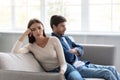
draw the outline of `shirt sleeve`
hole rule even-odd
[[[80,57],[84,55],[84,49],[82,45],[81,47],[81,45],[76,43],[68,37],[66,35],[67,40],[69,40],[72,46],[73,49],[74,47],[77,51]]]
[[[60,70],[64,70],[62,71],[66,72],[67,66],[67,64],[65,60],[63,49],[61,44],[57,38],[55,37],[53,42],[54,42],[56,53],[58,54],[58,58],[60,63]]]
[[[11,52],[16,54],[19,53],[25,53],[29,52],[29,50],[28,45],[24,46],[23,48],[21,47],[23,43],[21,41],[17,40],[12,49]]]

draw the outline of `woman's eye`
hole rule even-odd
[[[38,29],[41,29],[39,26]]]

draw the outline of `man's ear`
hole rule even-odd
[[[53,25],[53,29],[56,29],[56,27],[57,26]]]
[[[52,29],[54,33],[55,31],[56,33],[57,28],[54,24]]]

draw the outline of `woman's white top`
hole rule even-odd
[[[39,46],[35,43],[31,44],[30,42],[29,44],[22,47],[23,42],[20,42],[18,39],[17,41],[13,47],[12,52],[13,53],[28,53],[30,51],[34,54],[36,58],[40,63],[45,70],[47,71],[52,70],[58,67],[60,67],[60,70],[63,70],[65,73],[67,66],[64,55],[63,49],[60,42],[59,41],[56,37],[51,37],[53,36],[49,37],[49,39],[46,45],[44,46],[46,47],[41,47]]]

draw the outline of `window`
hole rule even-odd
[[[68,0],[45,0],[46,2],[45,1],[46,5],[45,4],[46,9],[45,7],[46,13],[45,11],[46,15],[46,19],[45,17],[46,21],[44,22],[48,22],[45,24],[49,24],[50,18],[52,15],[56,14],[65,16],[66,19],[67,17],[67,24],[68,22],[67,27],[67,32],[69,32],[78,31],[76,32],[81,31],[81,0],[72,0],[74,1],[70,0],[72,1]],[[47,28],[50,30],[49,28],[51,27]]]
[[[89,0],[89,7],[88,5],[89,9],[89,31],[95,31],[110,32],[119,32],[120,30],[120,0]]]
[[[13,4],[14,2],[13,7],[14,5],[13,10],[13,12],[14,16],[13,14],[14,18],[14,28],[19,29],[26,28],[27,23],[26,25],[27,22],[28,24],[28,20],[32,18],[40,18],[41,11],[40,10],[41,6],[40,5],[40,0],[14,0]]]
[[[0,14],[1,12],[0,19],[0,31],[3,30],[13,30],[17,31],[26,29],[27,24],[30,19],[33,18],[37,18],[41,20],[44,24],[45,26],[45,30],[48,32],[52,31],[51,30],[49,20],[50,22],[50,17],[55,14],[57,14],[65,16],[67,19],[67,32],[73,33],[78,32],[76,33],[85,32],[120,32],[120,0],[0,0]]]
[[[0,19],[1,17],[0,22],[0,30],[21,30],[26,29],[27,24],[25,24],[29,22],[27,21],[32,18],[40,18],[41,13],[40,8],[41,10],[40,0],[34,0],[36,1],[32,0],[0,0],[0,14],[1,12]]]
[[[57,14],[65,16],[67,18],[68,26],[69,26],[67,30],[70,31],[76,31],[76,27],[78,32],[79,31],[81,30],[81,0],[76,0],[72,1],[68,0],[4,0],[4,6],[3,4],[2,6],[3,0],[0,0],[0,13],[1,11],[3,15],[0,15],[0,16],[2,19],[0,21],[0,30],[15,30],[19,31],[17,30],[22,30],[26,29],[27,24],[29,19],[33,18],[37,18],[41,20],[42,20],[42,21],[47,28],[46,27],[47,32],[51,30],[50,28],[49,21],[51,16],[55,14]],[[9,3],[6,3],[7,2]]]
[[[11,23],[12,16],[11,18],[12,13],[11,8],[11,1],[9,0],[0,0],[0,15],[1,13],[0,18],[0,30],[4,28],[4,29],[11,28],[8,26],[12,26],[12,21]],[[7,2],[7,3],[6,4],[6,2]]]

